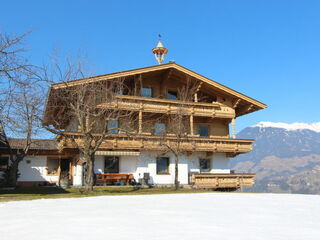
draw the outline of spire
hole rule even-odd
[[[166,56],[164,55],[168,53],[168,49],[164,47],[161,41],[161,36],[159,33],[158,37],[159,37],[158,43],[156,47],[157,48],[153,48],[152,51],[155,56],[156,59],[159,64],[163,64],[162,63],[165,57]]]

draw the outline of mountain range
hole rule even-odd
[[[255,186],[251,188],[245,189],[245,191],[260,192],[276,192],[299,193],[305,193],[316,194],[320,193],[320,122],[310,124],[300,123],[288,124],[284,123],[260,122],[259,124],[246,128],[239,133],[236,138],[245,139],[255,139],[253,146],[253,151],[247,154],[242,154],[231,160],[231,168],[238,172],[247,172],[256,173],[255,182]]]

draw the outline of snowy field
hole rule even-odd
[[[320,239],[320,196],[312,195],[268,194],[215,193],[196,194],[149,195],[127,196],[109,196],[74,199],[52,199],[16,202],[0,203],[0,240],[15,239],[29,240],[64,239],[86,239],[90,240],[99,239],[109,240],[114,239],[150,240],[157,239],[194,240],[215,239],[219,240],[232,239],[258,240],[263,239],[273,240],[277,239],[290,240],[299,240]]]

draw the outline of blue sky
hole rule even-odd
[[[162,34],[164,44],[169,50],[167,61],[172,60],[177,63],[267,104],[268,109],[241,117],[237,120],[238,130],[261,121],[302,122],[313,122],[320,121],[319,101],[320,85],[320,1],[271,0],[235,1],[171,1],[87,1],[81,0],[57,1],[10,1],[1,2],[0,30],[10,33],[21,33],[29,30],[33,31],[25,40],[31,62],[41,64],[46,61],[55,48],[59,48],[62,53],[75,54],[80,50],[88,55],[96,74],[101,74],[153,65],[157,63],[150,51],[155,46],[158,32]]]

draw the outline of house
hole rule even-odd
[[[254,182],[254,174],[235,173],[230,170],[229,159],[239,154],[247,153],[252,150],[253,139],[237,139],[235,132],[235,120],[239,117],[266,108],[266,105],[260,102],[212,80],[173,62],[161,64],[167,51],[160,42],[153,51],[160,65],[96,76],[72,81],[67,84],[53,84],[48,95],[47,103],[55,99],[53,92],[60,91],[69,86],[79,86],[90,83],[119,78],[123,79],[129,89],[138,86],[138,91],[119,92],[114,103],[100,103],[98,107],[103,108],[116,108],[122,111],[133,111],[137,116],[136,121],[132,122],[133,134],[129,135],[113,129],[96,152],[94,170],[96,174],[102,175],[106,173],[110,175],[127,174],[133,177],[137,182],[147,176],[149,183],[156,185],[172,185],[174,181],[174,155],[164,147],[161,141],[171,144],[177,143],[177,136],[168,130],[167,117],[178,112],[182,109],[189,122],[186,136],[180,139],[182,151],[178,165],[179,173],[179,182],[183,185],[192,184],[199,187],[208,188],[235,189],[245,186],[251,186]],[[19,183],[24,185],[43,181],[58,183],[61,172],[67,172],[72,186],[82,186],[83,180],[85,163],[75,147],[66,140],[60,137],[52,148],[47,149],[42,145],[21,164]],[[78,135],[78,123],[68,117],[63,106],[57,107],[54,111],[47,106],[44,116],[44,123],[48,125],[60,122],[67,134]],[[195,89],[192,99],[187,101],[180,99],[179,91],[188,81],[194,83]],[[105,119],[109,125],[119,129],[128,119]]]

